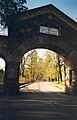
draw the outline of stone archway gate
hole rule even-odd
[[[0,36],[0,57],[4,58],[6,62],[5,74],[4,85],[4,94],[7,95],[17,95],[19,92],[18,78],[19,76],[19,66],[22,58],[25,53],[30,50],[36,48],[46,48],[54,51],[61,55],[66,59],[64,60],[69,62],[67,63],[70,64],[70,68],[69,72],[71,77],[71,83],[69,86],[67,85],[66,84],[67,92],[75,94],[77,94],[77,23],[70,18],[55,7],[52,5],[48,5],[38,8],[36,8],[32,10],[28,10],[28,11],[18,15],[19,16],[13,16],[13,18],[16,18],[15,22],[12,18],[11,24],[9,28],[9,32],[8,36]],[[69,77],[68,82],[70,82],[70,78]],[[72,73],[73,71],[73,75],[72,77]]]

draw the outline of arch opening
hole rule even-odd
[[[40,92],[38,91],[43,92],[64,92],[62,93],[68,92],[68,90],[72,82],[72,76],[70,70],[71,72],[71,66],[72,66],[70,61],[63,56],[62,54],[57,54],[59,53],[49,50],[51,49],[38,48],[37,49],[33,49],[29,51],[25,54],[24,55],[22,59],[20,64],[19,81],[20,87],[20,91],[27,92]],[[49,83],[50,85],[46,91],[46,89],[48,85]],[[44,85],[45,83],[45,87]],[[50,91],[49,89],[50,87]],[[26,86],[28,87],[25,87]]]
[[[4,81],[5,75],[5,65],[6,67],[5,63],[6,64],[4,59],[1,57],[0,58],[0,94],[4,93],[3,92]]]

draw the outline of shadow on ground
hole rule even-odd
[[[72,100],[72,96],[71,98],[71,96],[59,93],[46,93],[40,92],[42,93],[38,92],[28,92],[26,93],[22,92],[21,91],[20,96],[11,97],[10,95],[10,97],[6,96],[5,98],[5,96],[1,96],[0,101],[0,120],[61,120],[59,119],[64,120],[76,120],[73,118],[77,117],[75,116],[70,112],[72,108],[72,106],[69,110],[69,107],[65,107],[62,105],[67,105],[70,103],[68,102]],[[73,105],[75,102],[74,100],[74,103],[72,102]]]

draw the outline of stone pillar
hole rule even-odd
[[[4,90],[3,88],[4,95],[18,95],[19,93],[19,82],[18,84],[19,76],[19,63],[10,62],[6,64],[5,78],[4,81]]]
[[[69,75],[70,71],[70,67],[68,65],[66,69],[66,70],[65,83],[65,93],[69,94],[70,92],[70,76]]]
[[[71,92],[73,95],[77,95],[77,68],[75,68],[72,73],[72,83],[71,88]]]

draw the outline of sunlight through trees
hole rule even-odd
[[[39,54],[38,49],[34,49],[30,51],[23,56],[22,61],[20,65],[20,74],[19,81],[20,83],[24,83],[34,81],[39,81],[37,80],[44,81],[56,81],[60,82],[64,81],[65,77],[64,79],[65,75],[65,65],[63,60],[58,54],[54,52],[49,50],[43,49],[44,50],[44,54],[42,53],[44,55],[37,55]],[[41,49],[40,50],[41,52]]]

